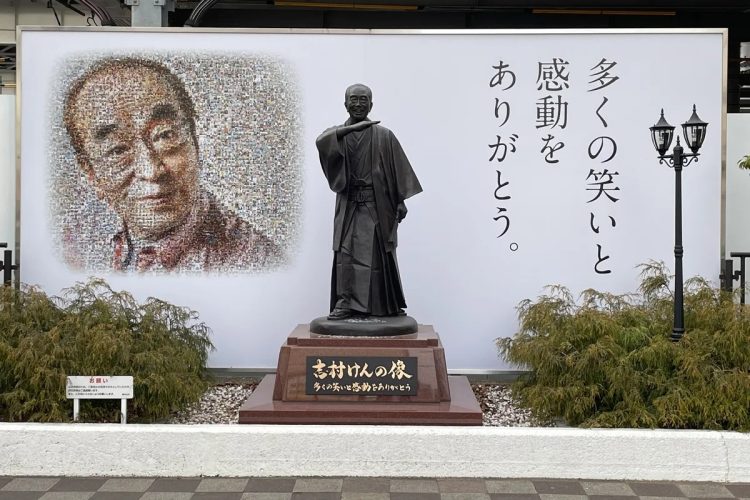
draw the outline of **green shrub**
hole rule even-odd
[[[66,421],[72,419],[72,401],[66,399],[65,384],[67,375],[132,375],[134,379],[134,398],[128,401],[129,420],[150,421],[161,418],[199,398],[208,384],[205,368],[208,352],[214,348],[209,339],[210,328],[198,321],[197,313],[153,298],[140,305],[129,293],[113,291],[103,280],[91,279],[87,284],[78,284],[64,291],[63,297],[50,297],[35,288],[0,287],[0,419],[15,421]],[[81,400],[81,419],[92,421],[117,421],[120,400]]]
[[[686,334],[679,343],[670,342],[673,316],[673,301],[669,286],[672,279],[662,262],[642,265],[640,294],[616,295],[586,289],[577,302],[566,287],[548,287],[548,293],[534,302],[526,299],[519,306],[520,331],[512,338],[496,339],[501,356],[510,362],[529,369],[530,374],[521,378],[515,387],[515,395],[541,418],[564,417],[569,424],[587,427],[631,427],[750,430],[750,310],[735,303],[731,294],[712,288],[704,279],[694,278],[686,281],[684,300]]]

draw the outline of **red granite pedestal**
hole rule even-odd
[[[439,338],[430,325],[420,325],[417,333],[390,337],[359,337],[315,335],[309,331],[309,325],[299,325],[290,335],[280,351],[277,375],[267,375],[239,410],[239,423],[290,424],[482,425],[482,411],[465,376],[447,376],[444,351]],[[319,366],[345,361],[350,372],[356,362],[358,373],[366,362],[370,362],[369,370],[378,386],[391,388],[391,392],[375,394],[367,392],[373,384],[347,383],[345,369],[342,379],[326,368],[315,371],[311,366],[323,359]],[[389,373],[400,359],[408,361],[405,371]],[[346,394],[337,392],[337,387]]]

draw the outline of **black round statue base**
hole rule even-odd
[[[337,336],[357,336],[378,337],[403,335],[417,333],[418,325],[414,318],[405,315],[403,316],[390,316],[386,317],[378,316],[355,317],[339,320],[329,320],[325,316],[314,319],[310,324],[310,331],[315,334]]]

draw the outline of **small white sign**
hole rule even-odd
[[[133,399],[133,376],[68,376],[66,382],[66,395],[68,399]]]

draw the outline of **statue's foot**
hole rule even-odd
[[[405,316],[407,315],[405,311],[403,311],[405,310],[400,308],[397,313],[394,314],[394,316]]]
[[[328,320],[341,320],[346,319],[352,317],[354,313],[352,310],[343,308],[336,307],[327,317]]]

